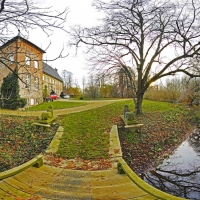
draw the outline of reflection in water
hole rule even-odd
[[[156,168],[156,169],[142,175],[144,180],[153,186],[165,192],[181,197],[194,200],[200,200],[200,128],[197,128],[191,136],[179,146],[172,156],[169,157],[169,159],[164,160],[164,162]]]

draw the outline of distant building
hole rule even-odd
[[[117,90],[118,95],[117,96],[117,97],[124,98],[130,98],[134,95],[132,95],[132,91],[131,86],[130,79],[127,74],[123,68],[120,68],[117,72],[115,78],[115,86]],[[130,68],[128,68],[130,75],[131,75],[133,80],[135,80],[135,75],[132,69]],[[136,82],[135,83],[136,85]]]
[[[3,78],[9,74],[12,70],[16,69],[18,73],[19,79],[19,86],[20,90],[19,93],[21,98],[26,98],[28,106],[38,104],[43,102],[43,96],[44,86],[47,85],[48,92],[50,93],[50,90],[53,90],[59,95],[62,90],[63,86],[63,82],[58,73],[56,69],[54,69],[45,63],[43,61],[43,54],[46,52],[31,42],[25,39],[18,35],[4,44],[0,48],[0,85],[2,84]]]
[[[48,95],[52,90],[59,96],[60,94],[63,90],[63,81],[59,74],[58,73],[56,67],[55,69],[50,66],[47,64],[43,62],[43,80],[42,78],[43,82],[42,81],[43,85],[43,88],[44,90],[46,85],[47,91]]]

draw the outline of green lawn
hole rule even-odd
[[[119,124],[120,120],[119,116],[123,114],[124,105],[127,104],[132,112],[133,110],[133,104],[132,99],[128,101],[118,102],[102,107],[78,113],[69,114],[69,115],[62,116],[62,123],[64,127],[64,133],[59,147],[58,154],[63,157],[70,158],[78,157],[86,159],[97,158],[108,158],[109,140],[109,133],[113,124]],[[148,114],[149,113],[163,113],[163,118],[169,121],[171,120],[175,121],[178,116],[182,114],[187,116],[188,114],[187,110],[175,104],[164,102],[144,101],[143,106],[143,112]],[[140,116],[141,121],[142,116]],[[145,123],[145,121],[142,122]]]
[[[59,109],[63,109],[75,107],[82,106],[88,104],[85,102],[73,102],[67,101],[69,102],[56,101],[52,101],[54,102],[45,102],[36,106],[31,107],[26,110],[33,111],[38,111],[47,110],[50,104],[51,106],[52,104],[52,106],[54,110]]]
[[[41,132],[31,125],[37,119],[33,117],[20,117],[2,115],[0,127],[0,133],[1,137],[0,146],[0,165],[1,171],[11,168],[29,160],[35,155],[46,149],[57,129],[58,125],[63,125],[64,129],[64,133],[57,154],[65,158],[77,158],[90,159],[109,158],[108,152],[109,148],[109,133],[113,125],[121,123],[120,117],[123,113],[124,106],[125,104],[129,106],[130,111],[134,110],[133,102],[131,100],[127,101],[116,102],[109,105],[86,111],[60,116],[55,121],[55,130],[53,125],[52,129],[47,132]],[[144,101],[143,106],[144,115],[141,115],[135,118],[139,123],[143,123],[142,131],[139,135],[135,133],[125,134],[122,131],[122,136],[126,137],[122,140],[120,140],[125,151],[123,155],[127,162],[131,161],[136,158],[136,155],[146,156],[146,159],[142,159],[139,156],[137,161],[131,163],[138,169],[141,161],[145,160],[149,163],[154,159],[158,158],[165,151],[173,146],[178,145],[180,136],[184,135],[184,130],[187,130],[189,126],[188,121],[199,119],[199,107],[189,107],[178,104],[148,101]],[[32,108],[46,110],[51,103],[55,110],[56,105],[63,105],[58,108],[65,108],[75,106],[80,106],[86,104],[83,102],[63,102],[56,101],[43,104]],[[19,160],[19,154],[23,156]],[[129,156],[133,154],[133,158]]]
[[[125,104],[132,104],[132,101],[126,101],[128,102],[122,101],[124,102],[119,102],[115,103],[102,107],[78,113],[69,114],[62,117],[62,123],[64,127],[64,132],[65,132],[63,136],[59,147],[58,154],[63,157],[70,158],[79,157],[84,159],[101,158],[108,158],[109,142],[109,133],[112,126],[114,124],[119,120],[119,116],[123,113],[123,108]]]

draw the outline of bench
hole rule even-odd
[[[39,127],[43,127],[47,129],[50,127],[50,124],[46,124],[34,122],[33,125],[34,125],[38,128]]]
[[[128,129],[134,131],[139,130],[139,133],[141,133],[141,129],[144,124],[134,124],[132,125],[127,125],[126,124],[125,129]]]

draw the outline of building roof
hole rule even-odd
[[[60,76],[57,71],[57,69],[55,69],[48,65],[47,63],[43,62],[43,72],[48,75],[52,77],[57,79],[58,80],[63,82],[62,78]]]
[[[18,40],[19,39],[24,42],[27,43],[32,46],[36,49],[43,53],[47,53],[46,52],[36,45],[24,38],[19,35],[17,35],[17,36],[13,38],[10,40],[9,40],[0,47],[1,49]]]

